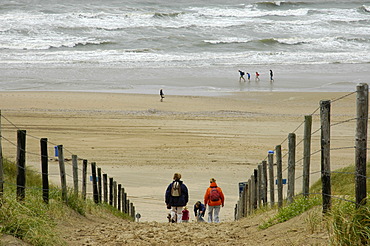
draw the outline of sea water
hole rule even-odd
[[[1,0],[0,5],[0,91],[84,91],[130,93],[158,93],[161,87],[166,94],[191,95],[215,95],[239,91],[353,91],[357,83],[370,83],[370,1],[351,0],[343,1],[312,0],[308,1],[196,0],[21,0]],[[239,82],[239,69],[251,73],[251,82]],[[270,82],[269,69],[274,71],[274,81]],[[259,71],[261,80],[255,81],[254,73]]]

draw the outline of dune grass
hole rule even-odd
[[[68,193],[67,202],[62,201],[61,196],[61,190],[55,186],[50,186],[49,200],[49,204],[45,203],[42,198],[42,181],[40,175],[28,168],[26,174],[26,197],[24,201],[20,202],[16,200],[16,165],[4,159],[4,175],[5,179],[4,190],[4,195],[0,212],[0,233],[13,236],[33,245],[65,245],[65,243],[54,229],[58,222],[64,219],[63,218],[72,214],[77,213],[84,216],[87,213],[101,214],[108,213],[124,219],[131,219],[128,215],[124,214],[111,206],[106,204],[101,204],[97,205],[90,200],[84,201],[80,196],[76,195],[70,190]]]
[[[370,195],[367,196],[367,204],[357,208],[355,203],[349,201],[355,201],[355,180],[354,176],[355,166],[349,166],[335,171],[331,174],[332,194],[332,208],[329,213],[324,216],[312,213],[309,217],[309,221],[305,221],[313,228],[318,224],[318,221],[325,221],[328,232],[329,231],[331,243],[334,245],[366,245],[370,240]],[[312,195],[307,199],[300,195],[295,198],[293,203],[288,205],[277,211],[275,215],[267,221],[259,226],[260,229],[265,229],[279,223],[284,222],[314,207],[321,207],[322,201],[321,195]],[[310,188],[310,193],[321,193],[321,179]],[[367,177],[370,177],[370,165],[367,163]],[[367,185],[367,192],[370,188],[370,183],[368,180]]]

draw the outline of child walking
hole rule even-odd
[[[184,223],[188,223],[190,218],[189,213],[189,211],[187,207],[186,206],[182,212],[182,222]]]

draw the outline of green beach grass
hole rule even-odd
[[[61,190],[55,186],[50,186],[49,204],[45,203],[42,198],[42,181],[40,175],[28,168],[26,179],[26,197],[24,201],[18,202],[16,198],[16,169],[16,165],[4,159],[4,175],[5,179],[4,190],[4,195],[0,212],[0,233],[10,235],[22,240],[32,245],[65,245],[65,243],[55,230],[56,223],[72,213],[77,213],[83,216],[87,213],[100,214],[108,213],[123,219],[132,220],[128,215],[121,212],[107,204],[101,204],[97,205],[88,199],[85,202],[80,196],[76,196],[72,191],[68,191],[68,201],[66,204],[61,198]]]

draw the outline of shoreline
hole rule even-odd
[[[253,171],[266,156],[269,150],[273,149],[301,124],[306,114],[310,114],[318,108],[320,100],[339,98],[349,93],[328,93],[244,92],[220,97],[168,96],[161,103],[159,95],[62,92],[0,92],[0,96],[2,115],[12,123],[2,119],[2,137],[16,144],[16,129],[25,129],[31,137],[27,137],[27,162],[39,169],[39,156],[31,154],[39,152],[39,138],[47,138],[50,143],[49,155],[54,156],[54,144],[62,144],[66,149],[79,157],[93,161],[125,188],[130,200],[134,202],[138,212],[142,214],[142,221],[166,222],[166,211],[163,199],[164,191],[175,172],[180,172],[190,191],[189,208],[197,201],[202,199],[210,177],[215,178],[226,195],[226,203],[221,212],[221,221],[233,221],[233,210],[238,197],[238,183],[248,180]],[[332,117],[333,123],[355,117],[355,93],[333,103]],[[354,140],[354,121],[332,129],[332,147],[351,146]],[[352,164],[354,157],[353,150],[343,150],[340,155],[332,154],[332,170]],[[3,140],[3,155],[13,160],[17,151],[13,145]],[[312,172],[317,171],[320,167],[320,154],[312,157]],[[320,149],[318,132],[313,138],[312,152]],[[319,112],[313,115],[313,131],[319,128]],[[297,129],[297,142],[302,138],[303,128]],[[51,179],[55,184],[60,184],[60,177],[56,175]],[[297,160],[302,152],[301,145],[297,150]],[[312,175],[312,182],[319,179],[319,175]],[[282,146],[283,152],[287,151],[286,141]],[[57,168],[57,163],[51,163],[50,168]],[[295,186],[298,193],[301,181]],[[301,173],[301,167],[297,166],[297,172]]]

